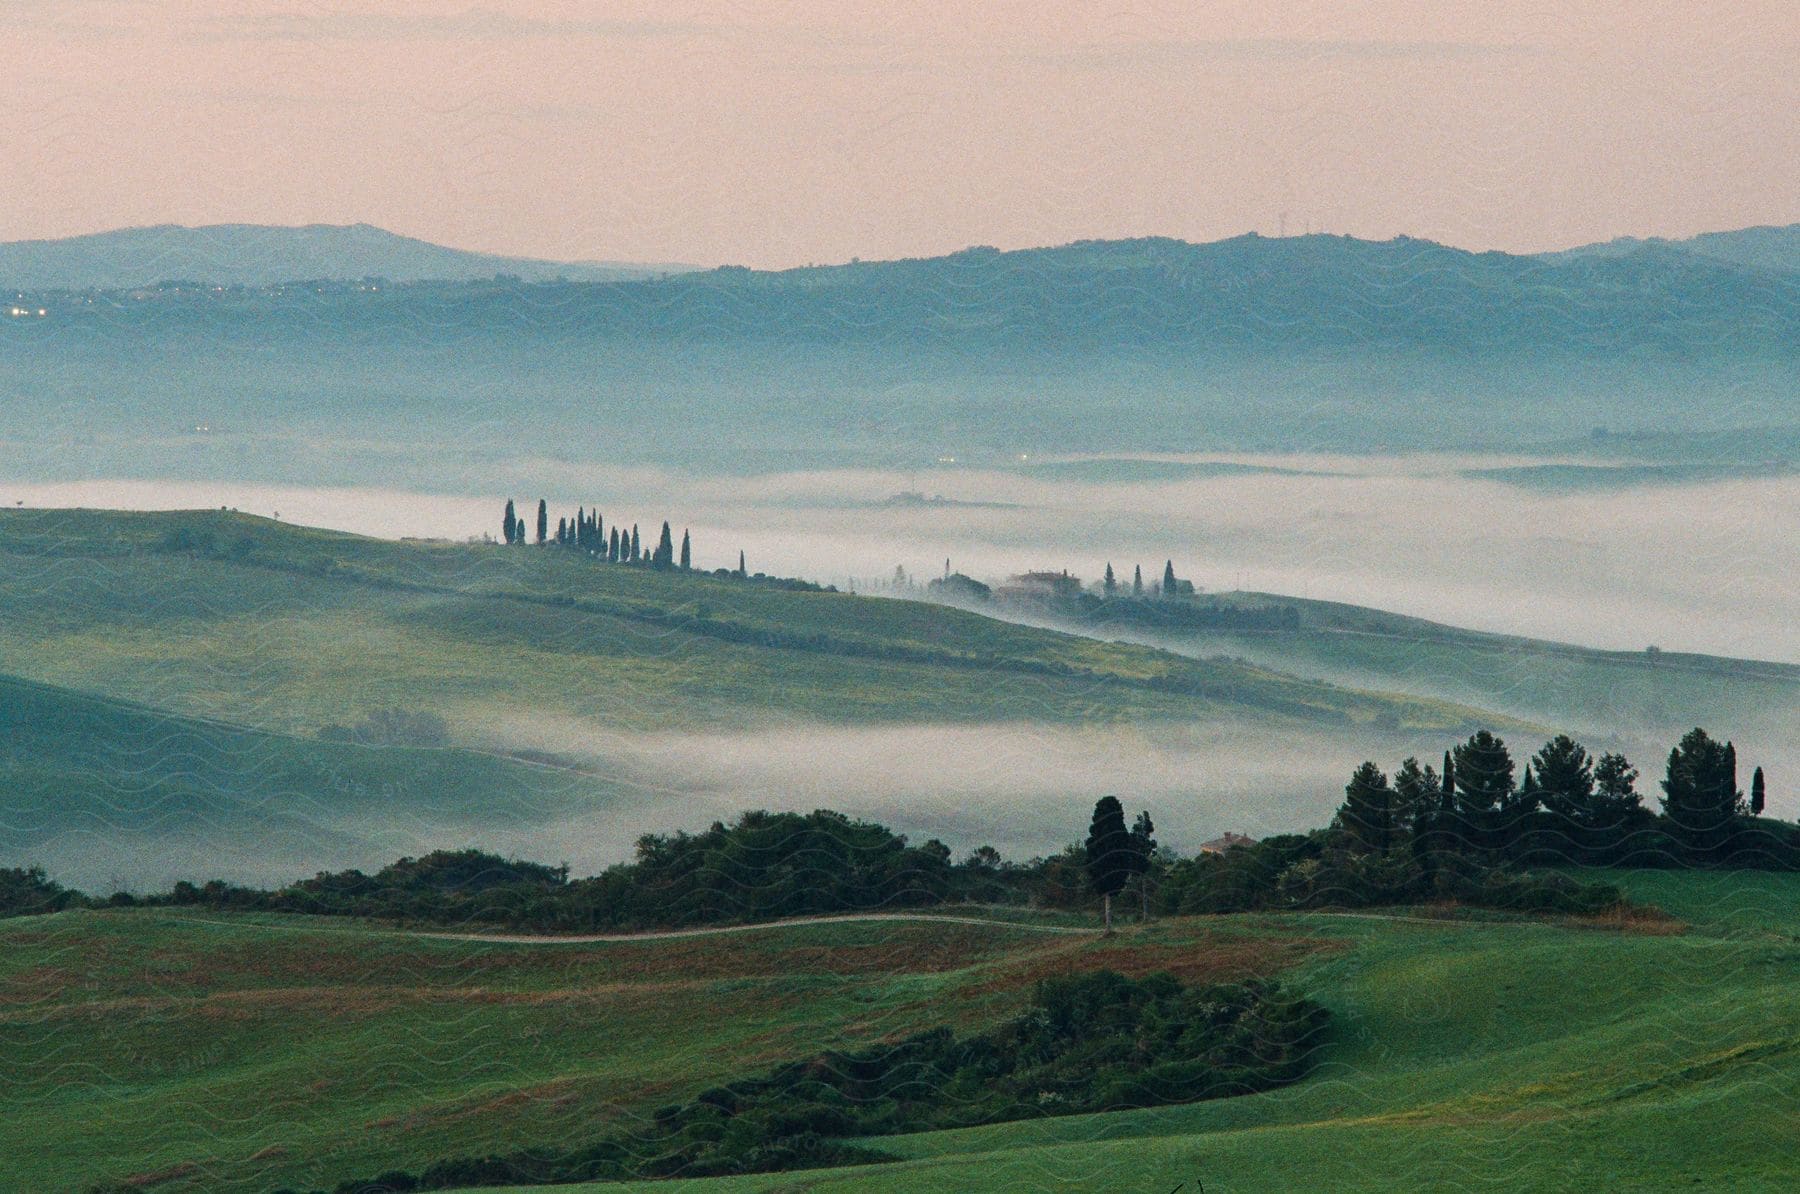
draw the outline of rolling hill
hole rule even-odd
[[[59,239],[0,243],[0,290],[126,290],[178,279],[218,286],[261,287],[312,279],[355,280],[375,277],[395,283],[489,279],[504,273],[528,281],[613,281],[680,272],[688,266],[584,262],[564,263],[459,250],[395,234],[367,224],[289,226],[223,224],[194,227],[171,225],[123,229]]]
[[[593,563],[568,550],[373,540],[218,511],[163,514],[12,510],[0,512],[0,670],[31,714],[9,764],[19,777],[0,822],[0,859],[44,862],[76,885],[159,885],[196,866],[231,879],[380,863],[404,853],[471,844],[568,860],[591,872],[622,858],[664,807],[704,820],[741,807],[845,805],[970,848],[989,836],[1019,854],[1061,848],[1068,793],[1094,784],[1172,782],[1222,735],[1239,751],[1295,751],[1332,775],[1347,744],[1461,736],[1478,724],[1519,724],[1472,708],[1308,682],[1264,668],[1033,629],[939,606]],[[392,717],[442,719],[447,739],[357,746],[334,729]],[[1301,795],[1281,816],[1303,818],[1333,790],[1306,773],[1258,796]]]

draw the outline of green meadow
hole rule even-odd
[[[1680,919],[1585,923],[1471,915],[1321,913],[1174,919],[1129,926],[1115,940],[1058,931],[1069,918],[991,917],[986,923],[859,921],[639,941],[534,943],[453,939],[338,921],[145,909],[80,911],[0,923],[0,1039],[9,1062],[0,1090],[0,1143],[17,1189],[79,1189],[114,1181],[149,1190],[304,1188],[452,1155],[576,1141],[720,1081],[842,1043],[872,1043],[937,1023],[971,1029],[1017,1011],[1038,976],[1106,966],[1132,974],[1167,969],[1193,981],[1281,973],[1331,1009],[1335,1023],[1312,1076],[1292,1088],[1193,1105],[1058,1118],[870,1141],[905,1161],[867,1168],[659,1185],[708,1190],[1175,1189],[1225,1190],[1451,1188],[1787,1188],[1800,1133],[1781,1100],[1799,1079],[1800,876],[1622,872],[1606,876]]]
[[[1384,725],[1450,731],[1481,719],[1474,708],[1331,686],[1239,662],[1189,659],[1169,652],[1030,628],[924,603],[789,590],[703,575],[599,565],[564,550],[373,540],[223,512],[156,514],[60,511],[0,511],[0,603],[10,630],[0,648],[0,671],[183,713],[275,729],[306,732],[384,705],[430,709],[475,735],[512,715],[568,714],[626,731],[757,725],[784,719],[848,724],[1020,720],[1089,725],[1128,719],[1260,718],[1276,724]]]

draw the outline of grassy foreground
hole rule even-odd
[[[1335,1012],[1334,1038],[1313,1077],[1291,1089],[1197,1105],[1036,1121],[879,1140],[905,1163],[824,1173],[675,1184],[698,1189],[1188,1189],[1601,1188],[1783,1188],[1800,1141],[1790,1093],[1800,1086],[1800,1037],[1793,993],[1800,978],[1800,876],[1630,872],[1607,876],[1688,921],[1687,932],[1649,932],[1509,919],[1314,913],[1163,921],[1111,941],[1006,923],[850,922],[638,942],[531,944],[432,938],[293,918],[181,915],[147,909],[72,913],[0,923],[0,1149],[16,1189],[82,1189],[104,1180],[156,1191],[317,1185],[445,1155],[582,1139],[598,1125],[675,1101],[721,1079],[840,1043],[867,1043],[934,1023],[977,1026],[1016,1010],[1036,976],[1104,965],[1134,973],[1167,968],[1196,981],[1280,970]]]

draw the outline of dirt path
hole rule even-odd
[[[866,922],[914,922],[964,924],[1040,933],[1071,935],[1093,935],[1102,932],[1097,928],[1057,926],[975,917],[918,913],[868,913],[806,917],[745,924],[641,932],[590,934],[534,934],[417,930],[383,927],[273,923],[256,927],[309,933],[330,932],[500,944],[539,945],[625,943],[774,930],[815,925]],[[171,919],[190,923],[243,928],[247,922],[207,918],[178,916]]]

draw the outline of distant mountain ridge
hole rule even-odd
[[[130,289],[178,279],[218,285],[264,286],[313,279],[349,280],[376,277],[395,282],[464,281],[510,274],[526,281],[615,281],[646,278],[692,269],[682,265],[550,261],[461,250],[359,224],[289,226],[226,224],[192,227],[169,225],[122,229],[67,238],[0,243],[0,290]]]
[[[179,280],[218,285],[265,286],[309,280],[476,281],[507,275],[528,283],[638,281],[669,275],[705,272],[728,278],[795,279],[838,284],[877,277],[914,278],[939,266],[976,267],[997,259],[1011,266],[1062,271],[1084,267],[1109,271],[1144,265],[1187,271],[1199,263],[1230,268],[1317,263],[1324,256],[1342,257],[1355,246],[1399,248],[1404,259],[1445,254],[1458,258],[1563,264],[1578,261],[1678,255],[1753,269],[1800,274],[1800,224],[1720,231],[1683,239],[1624,237],[1542,254],[1477,253],[1404,235],[1385,242],[1325,234],[1271,238],[1252,233],[1201,244],[1168,237],[1100,239],[1006,251],[980,246],[937,257],[873,260],[772,271],[727,267],[709,271],[678,263],[566,262],[455,249],[360,223],[352,225],[166,225],[121,229],[58,239],[0,242],[0,290],[123,290]]]
[[[156,302],[46,298],[46,335],[60,329],[110,338],[183,331],[265,343],[303,338],[443,344],[448,337],[631,343],[834,345],[1002,347],[1088,354],[1167,349],[1269,353],[1344,348],[1364,351],[1654,353],[1682,356],[1751,353],[1792,360],[1800,343],[1800,276],[1671,249],[1548,257],[1469,251],[1404,237],[1379,242],[1334,235],[1269,238],[1252,234],[1202,245],[1166,238],[1078,242],[1056,247],[1006,251],[979,246],[946,256],[765,271],[728,267],[646,279],[556,283],[494,278],[496,258],[484,261],[482,280],[371,294],[350,283],[281,292],[165,288]]]
[[[1684,239],[1623,237],[1544,255],[1548,259],[1590,257],[1618,257],[1646,251],[1681,252],[1750,268],[1800,273],[1800,223],[1783,226],[1760,226],[1728,231],[1706,233]]]

